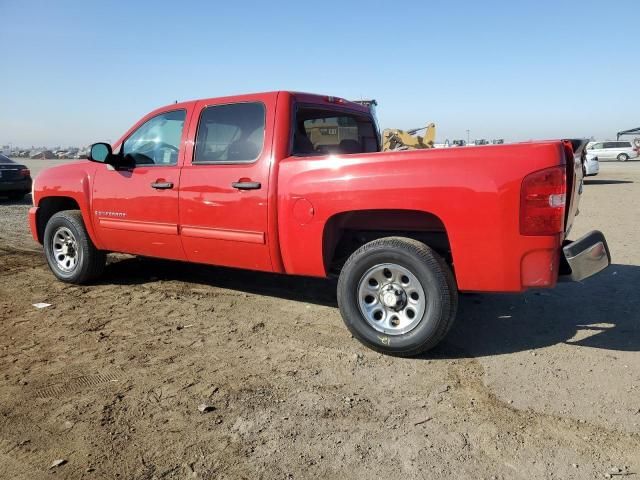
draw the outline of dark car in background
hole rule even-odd
[[[13,200],[21,200],[27,193],[31,193],[32,181],[29,168],[23,165],[17,163],[5,156],[0,154],[0,197],[8,197]]]

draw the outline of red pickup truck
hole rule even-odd
[[[92,146],[89,160],[51,168],[36,177],[29,220],[34,239],[43,244],[49,267],[60,281],[85,284],[98,276],[104,268],[107,251],[279,273],[321,277],[339,275],[337,297],[343,319],[354,336],[373,349],[398,355],[415,355],[435,346],[446,334],[455,318],[458,292],[520,292],[529,288],[552,288],[561,276],[580,280],[605,268],[611,261],[604,235],[595,231],[574,242],[565,240],[577,211],[582,185],[581,155],[586,142],[565,140],[489,146],[392,152],[380,152],[380,134],[372,109],[335,97],[282,91],[176,103],[156,110],[141,119],[112,146],[99,142]]]

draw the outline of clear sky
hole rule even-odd
[[[466,138],[466,129],[471,129],[471,138],[504,138],[511,140],[576,136],[614,137],[616,131],[640,126],[640,62],[636,52],[640,41],[639,0],[473,1],[287,1],[143,1],[66,1],[0,0],[0,144],[29,145],[87,144],[95,141],[116,140],[132,123],[152,109],[179,100],[282,89],[331,94],[349,99],[376,98],[381,127],[414,128],[433,121],[438,125],[438,139]]]

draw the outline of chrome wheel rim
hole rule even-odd
[[[401,335],[414,329],[420,322],[424,314],[427,303],[423,287],[414,274],[403,266],[391,263],[386,263],[373,266],[363,274],[358,285],[358,304],[361,312],[367,323],[377,331],[390,335]]]
[[[66,273],[73,272],[77,266],[81,252],[79,250],[77,239],[69,228],[65,227],[59,227],[53,234],[51,248],[52,246],[53,257],[57,268]]]

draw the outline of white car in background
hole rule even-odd
[[[599,172],[599,161],[597,156],[592,153],[588,152],[585,157],[583,165],[583,174],[585,177],[590,176],[596,176]]]
[[[597,157],[599,161],[616,160],[624,162],[638,157],[638,152],[630,141],[598,141],[596,142],[590,142],[587,146],[587,152]]]

